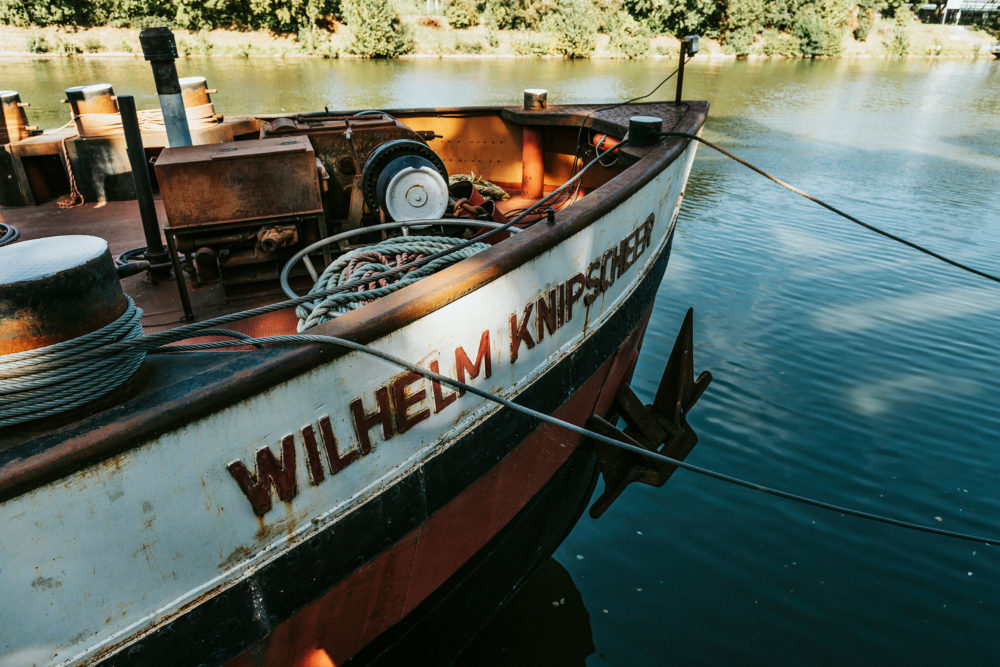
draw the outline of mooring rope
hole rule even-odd
[[[1000,277],[957,261],[863,221],[816,197],[774,176],[746,160],[724,149],[716,144],[697,135],[689,133],[676,131],[662,132],[659,136],[685,138],[699,142],[728,157],[786,189],[807,199],[852,222],[898,243],[902,244],[950,265],[962,270],[995,282],[1000,282]]]
[[[464,244],[464,239],[434,236],[405,236],[383,240],[376,244],[355,249],[340,256],[324,269],[309,294],[325,294],[313,302],[299,305],[295,310],[299,318],[298,328],[300,332],[358,308],[375,299],[385,296],[435,272],[490,247],[487,243]],[[448,250],[462,245],[462,248],[418,266],[417,261],[435,253]],[[335,288],[365,280],[370,281],[347,291],[328,293]],[[406,272],[385,277],[385,271],[404,267]]]
[[[126,294],[127,305],[123,314],[104,327],[79,337],[44,347],[0,356],[0,427],[56,415],[99,398],[117,387],[136,372],[146,356],[145,348],[138,346],[131,350],[110,356],[85,357],[80,355],[89,352],[101,352],[106,345],[142,337],[141,311]]]
[[[707,477],[733,485],[757,491],[821,509],[906,529],[967,541],[1000,546],[1000,539],[968,534],[872,513],[815,499],[743,479],[657,453],[601,434],[519,404],[490,392],[411,363],[399,357],[354,341],[327,335],[307,334],[295,334],[176,346],[153,349],[150,353],[218,349],[249,344],[268,345],[287,343],[317,343],[338,346],[375,357],[462,392],[468,392],[541,421],[609,445]]]

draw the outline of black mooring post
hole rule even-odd
[[[151,64],[167,134],[169,147],[190,146],[192,142],[175,63],[177,56],[176,44],[172,31],[167,27],[142,28],[139,38],[145,59]]]
[[[682,97],[684,72],[686,60],[688,55],[692,57],[697,54],[699,47],[699,37],[696,35],[688,35],[681,40],[680,45],[680,57],[679,61],[675,100],[675,104],[680,105]]]
[[[147,247],[145,258],[150,264],[150,275],[153,281],[170,277],[170,262],[162,240],[153,198],[153,194],[139,126],[134,98],[130,95],[119,95],[117,99],[122,121],[134,186]]]

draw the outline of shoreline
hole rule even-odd
[[[175,30],[179,58],[368,59],[347,52],[350,37],[348,28],[342,26],[335,32],[318,31],[305,44],[296,36],[257,31],[217,30],[199,32]],[[142,58],[137,29],[101,27],[87,28],[46,27],[29,29],[0,24],[0,59],[109,59]],[[993,40],[988,33],[965,26],[914,23],[908,28],[912,48],[903,56],[891,54],[885,46],[891,30],[891,23],[879,19],[865,43],[845,35],[842,54],[819,57],[825,59],[873,59],[925,58],[950,60],[992,58],[989,48]],[[430,28],[414,23],[409,25],[415,44],[413,52],[401,55],[397,59],[463,58],[486,59],[566,59],[559,55],[523,51],[525,42],[543,42],[550,38],[544,33],[525,31],[497,31],[490,33],[481,26],[466,29]],[[811,60],[809,56],[750,54],[742,57],[725,53],[725,45],[718,40],[703,38],[698,58],[714,60]],[[675,59],[680,51],[677,38],[661,35],[651,37],[649,53],[638,58],[654,60]],[[590,60],[624,60],[629,59],[611,48],[608,35],[600,34]]]

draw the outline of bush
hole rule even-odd
[[[105,46],[101,40],[92,36],[84,39],[83,44],[83,50],[88,53],[98,53],[105,50]]]
[[[854,39],[860,42],[865,42],[870,34],[873,25],[875,16],[875,12],[880,4],[875,0],[860,0],[858,7],[857,24],[853,32]]]
[[[817,6],[807,5],[799,13],[795,20],[793,34],[799,40],[801,55],[808,57],[840,55],[842,48],[842,31],[844,16],[838,13],[839,4],[834,0]]]
[[[823,25],[817,13],[810,7],[798,15],[793,26],[794,34],[799,40],[801,52],[803,56],[811,57],[823,55]]]
[[[445,16],[450,26],[454,28],[461,29],[468,28],[479,24],[479,15],[476,4],[473,0],[449,0],[445,10]]]
[[[630,59],[643,57],[649,53],[651,47],[649,30],[646,24],[640,22],[622,10],[609,23],[610,46],[621,54]]]
[[[530,55],[540,57],[550,54],[551,48],[551,42],[545,36],[530,35],[519,35],[515,37],[512,43],[512,47],[516,55]]]
[[[62,55],[73,56],[82,53],[83,49],[76,41],[67,40],[59,42],[59,51]]]
[[[214,44],[209,41],[204,33],[199,33],[192,39],[178,38],[177,45],[180,55],[186,57],[194,55],[210,55],[214,49]]]
[[[589,57],[596,48],[596,22],[592,5],[589,0],[559,0],[558,8],[551,25],[555,34],[555,42],[554,47],[556,52],[569,58],[580,58]]]
[[[429,16],[424,16],[417,19],[417,24],[421,26],[436,30],[443,28],[444,24],[437,17]]]
[[[454,51],[457,53],[472,54],[480,54],[484,49],[484,45],[481,41],[475,40],[471,41],[467,41],[460,39],[455,39]]]
[[[42,35],[29,35],[26,41],[26,47],[29,53],[42,54],[51,52],[53,48],[52,44]]]
[[[543,26],[543,22],[547,19],[553,18],[559,12],[559,8],[562,3],[556,0],[514,0],[514,4],[518,6],[516,23],[520,27],[522,26],[530,30],[540,30]]]
[[[796,57],[801,55],[800,45],[797,39],[792,35],[782,33],[775,29],[764,29],[763,36],[762,53],[770,57]]]
[[[517,13],[509,0],[487,0],[484,12],[484,20],[487,26],[494,30],[509,30],[515,27],[517,20]]]
[[[744,57],[752,53],[755,42],[755,34],[748,28],[742,27],[730,31],[725,35],[725,39],[723,47],[724,52],[739,57]]]
[[[499,48],[500,44],[499,39],[495,31],[489,30],[486,35],[487,43],[491,49],[495,49]]]
[[[895,9],[894,25],[890,37],[889,41],[885,43],[885,48],[890,56],[902,58],[907,55],[910,49],[909,29],[909,25],[912,20],[912,14],[908,7],[902,6]]]
[[[679,55],[679,46],[671,42],[664,42],[660,41],[654,43],[654,50],[657,55],[677,58]]]
[[[745,41],[748,36],[752,42],[753,38],[764,29],[765,7],[765,0],[730,0],[726,10],[726,25],[730,32],[740,31],[737,39]],[[729,39],[727,34],[727,43]]]
[[[402,23],[391,0],[344,0],[342,7],[345,19],[351,31],[351,38],[348,48],[350,53],[372,58],[391,58],[413,51],[413,39]]]

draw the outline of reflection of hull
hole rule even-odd
[[[0,599],[20,602],[0,607],[1,657],[16,663],[206,664],[319,664],[376,658],[395,646],[413,646],[449,598],[465,595],[461,583],[487,573],[490,552],[505,553],[510,566],[489,583],[512,588],[553,549],[578,516],[593,477],[593,462],[578,438],[505,410],[352,353],[314,346],[242,352],[156,354],[130,382],[93,408],[0,432],[0,521],[9,535],[30,536],[0,551]],[[694,145],[681,140],[634,153],[632,164],[563,211],[555,224],[543,222],[446,269],[310,331],[356,339],[579,425],[610,410],[618,389],[631,373],[668,257],[677,210],[694,153]],[[584,111],[551,109],[531,118],[574,135]],[[677,130],[698,132],[707,107],[694,103],[675,116]],[[444,115],[446,123],[471,124],[465,116]],[[578,297],[571,313],[566,294]]]

